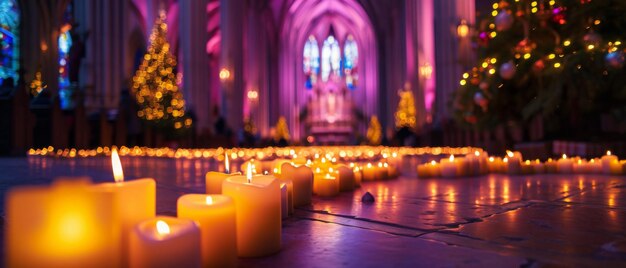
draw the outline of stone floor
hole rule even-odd
[[[595,175],[545,175],[523,176],[492,175],[470,178],[444,179],[417,179],[411,170],[415,163],[405,163],[404,176],[394,180],[366,183],[353,192],[346,192],[335,198],[315,198],[312,206],[297,209],[294,215],[283,222],[283,248],[280,253],[264,258],[240,259],[240,267],[395,267],[442,267],[465,266],[489,267],[542,266],[626,266],[626,177]],[[203,160],[138,158],[123,158],[123,164],[127,178],[152,177],[157,180],[157,213],[174,216],[177,196],[187,193],[199,193],[204,191],[204,172],[217,169],[216,163]],[[4,202],[7,189],[16,185],[49,183],[52,178],[62,176],[90,176],[95,182],[112,181],[109,158],[67,159],[32,157],[0,159],[0,202]],[[361,196],[368,191],[375,196],[376,202],[372,204],[360,203]]]

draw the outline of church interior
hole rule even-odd
[[[6,267],[284,267],[561,266],[626,266],[626,55],[626,3],[620,0],[25,0],[0,0],[0,171],[0,258]]]

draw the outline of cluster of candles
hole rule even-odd
[[[177,199],[177,217],[156,215],[156,181],[148,178],[125,181],[117,149],[109,149],[115,182],[111,183],[92,184],[88,178],[58,179],[50,186],[17,187],[8,192],[6,212],[7,228],[7,266],[12,267],[44,267],[48,266],[71,267],[234,267],[237,257],[259,257],[277,253],[281,248],[281,221],[293,212],[294,207],[310,205],[313,194],[323,197],[336,196],[341,191],[351,191],[363,182],[397,177],[400,158],[384,155],[373,161],[374,157],[358,158],[348,164],[341,164],[333,154],[315,154],[308,158],[289,153],[288,158],[260,159],[249,159],[245,161],[229,161],[230,152],[224,151],[224,172],[209,171],[206,175],[206,194],[185,194]],[[246,173],[230,172],[233,166]]]
[[[438,162],[434,160],[428,163],[418,165],[417,170],[418,177],[448,177],[481,175],[489,173],[522,174],[562,173],[567,174],[575,173],[580,174],[607,174],[618,175],[626,173],[626,160],[621,160],[609,151],[605,155],[600,158],[594,158],[589,160],[578,157],[573,157],[569,158],[564,153],[561,158],[554,160],[550,158],[544,163],[537,159],[533,161],[529,160],[524,160],[520,152],[507,151],[506,157],[489,157],[487,153],[479,150],[475,150],[474,154],[469,154],[464,157],[456,157],[452,155],[447,158],[442,159]]]

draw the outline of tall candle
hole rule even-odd
[[[138,224],[134,227],[130,237],[130,268],[153,267],[202,267],[202,261],[200,249],[201,247],[200,239],[201,235],[200,230],[193,220],[176,218],[172,217],[159,216],[155,218],[143,221]]]
[[[251,172],[247,172],[246,176],[233,176],[224,180],[222,189],[224,194],[234,199],[236,210],[236,219],[238,256],[243,257],[257,257],[269,255],[280,251],[281,233],[281,193],[279,181],[270,175],[262,175],[252,176]]]
[[[339,165],[335,168],[337,169],[337,174],[339,182],[340,191],[350,191],[354,189],[354,171],[347,166],[343,165]]]
[[[442,159],[440,163],[440,167],[442,176],[445,177],[453,177],[457,176],[457,174],[458,166],[455,160],[454,155],[449,155],[451,156],[447,159]]]
[[[561,160],[560,158],[557,162],[557,169],[559,173],[572,173],[573,171],[573,162],[571,158],[567,158],[566,154],[563,154]]]
[[[155,217],[156,211],[156,184],[154,180],[149,178],[139,179],[125,182],[122,166],[116,149],[113,149],[111,155],[112,166],[115,182],[111,183],[102,183],[94,186],[94,190],[114,193],[116,197],[115,202],[118,223],[121,227],[122,233],[122,244],[120,248],[122,254],[123,262],[126,263],[128,255],[128,237],[133,226],[141,221]]]
[[[84,180],[57,180],[49,187],[40,186],[22,187],[13,188],[7,192],[6,207],[6,236],[5,240],[6,260],[6,267],[121,267],[120,228],[116,220],[114,194],[110,192],[95,192],[91,190],[88,180]]]
[[[237,255],[236,238],[236,229],[235,206],[232,198],[222,195],[187,194],[178,198],[177,205],[178,218],[188,219],[196,221],[199,225],[201,237],[201,251],[203,267],[232,267],[236,266]]]
[[[313,172],[309,167],[302,165],[296,167],[290,163],[283,163],[281,166],[281,177],[283,178],[290,179],[293,183],[293,206],[296,207],[303,206],[311,204],[312,199],[313,187]]]
[[[621,174],[621,166],[619,162],[618,157],[614,155],[612,155],[611,151],[607,151],[606,155],[602,156],[601,160],[603,173],[606,174]]]

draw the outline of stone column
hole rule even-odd
[[[212,105],[210,102],[210,74],[209,57],[206,51],[206,45],[208,41],[207,23],[208,17],[206,10],[209,0],[198,0],[194,1],[179,1],[179,18],[180,48],[182,52],[182,58],[179,63],[182,63],[183,77],[182,89],[187,103],[187,107],[193,109],[196,119],[194,123],[196,127],[196,131],[200,132],[210,126],[210,118]]]
[[[243,36],[245,21],[245,2],[242,0],[220,0],[220,15],[221,17],[220,26],[222,38],[221,41],[221,54],[220,56],[221,68],[226,68],[230,73],[230,78],[222,83],[223,98],[222,105],[222,116],[224,116],[229,127],[234,131],[240,130],[243,126],[243,112],[244,90],[243,53],[244,43]]]
[[[436,79],[437,90],[434,111],[436,121],[442,123],[450,119],[451,115],[448,103],[450,101],[451,95],[458,87],[458,83],[464,70],[463,64],[461,64],[461,59],[467,59],[468,55],[462,55],[459,53],[460,49],[460,41],[456,34],[456,28],[462,19],[466,20],[468,24],[473,25],[475,21],[475,4],[474,0],[441,0],[435,2],[435,30],[438,34],[435,36],[436,54],[436,64],[434,69],[437,74]],[[466,66],[471,63],[465,63]],[[465,50],[464,53],[469,52]]]

